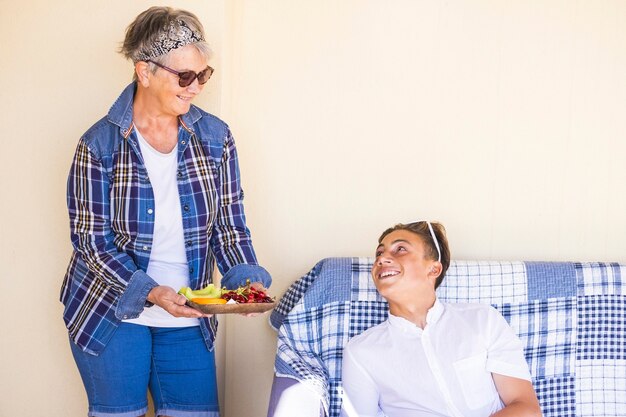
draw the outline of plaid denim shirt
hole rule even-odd
[[[60,298],[65,307],[64,318],[71,339],[85,351],[95,354],[100,353],[122,320],[137,317],[147,305],[146,296],[158,284],[145,273],[149,261],[154,229],[154,196],[139,147],[132,120],[132,110],[135,87],[133,82],[123,91],[106,116],[89,129],[79,141],[68,178],[67,197],[73,253],[63,282]],[[222,275],[236,264],[257,264],[243,210],[237,155],[233,139],[227,124],[192,105],[189,112],[179,118],[178,155],[177,175],[191,288],[201,288],[212,282],[213,266],[216,260]],[[200,320],[207,347],[212,350],[217,326],[216,319]]]

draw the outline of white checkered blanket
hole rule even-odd
[[[453,261],[438,292],[438,298],[448,302],[474,302],[491,304],[499,310],[525,344],[525,355],[529,365],[544,417],[626,416],[626,264],[612,263]],[[270,316],[270,323],[278,332],[278,344],[275,365],[275,374],[296,379],[317,392],[328,417],[338,417],[341,406],[341,371],[342,351],[349,338],[386,319],[388,314],[387,304],[378,294],[370,278],[371,258],[329,258],[323,260],[290,287]]]

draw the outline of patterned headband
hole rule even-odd
[[[137,61],[147,61],[162,55],[166,54],[175,49],[194,43],[204,41],[202,34],[198,31],[191,30],[187,24],[181,20],[176,21],[172,21],[166,26],[163,29],[151,46],[146,49],[139,52],[137,55]]]

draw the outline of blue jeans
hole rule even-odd
[[[147,412],[147,391],[149,387],[155,407],[155,414],[176,417],[219,417],[214,351],[208,352],[199,326],[176,328],[155,328],[122,322],[101,354],[96,356],[83,352],[80,348],[70,341],[71,348],[87,393],[89,404],[89,416],[100,417],[137,417]]]

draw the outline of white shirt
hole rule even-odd
[[[153,148],[142,136],[139,131],[135,130],[154,195],[155,206],[151,213],[154,217],[154,232],[150,258],[146,273],[159,284],[171,287],[177,292],[181,287],[189,285],[189,273],[184,242],[184,237],[181,206],[177,180],[177,146],[168,154],[162,153]],[[157,327],[186,327],[199,325],[198,320],[193,318],[177,318],[155,305],[149,308],[145,308],[138,318],[123,321],[131,323]]]
[[[388,320],[352,338],[345,347],[342,366],[342,376],[344,392],[342,416],[353,417],[373,417],[377,416],[400,417],[487,417],[503,407],[492,378],[492,373],[530,380],[528,365],[523,354],[523,345],[499,312],[489,305],[481,304],[445,304],[437,300],[427,315],[427,324],[423,330],[406,319],[391,315]]]

